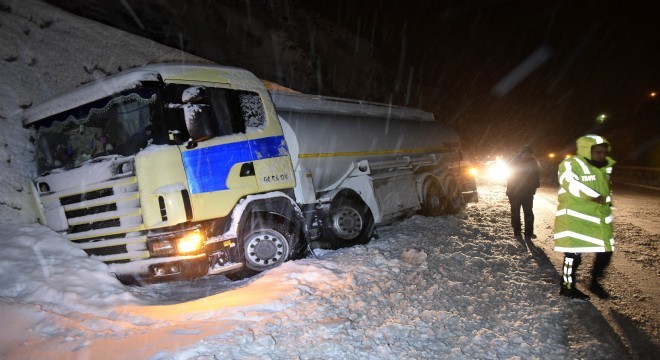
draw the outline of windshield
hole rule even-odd
[[[264,126],[266,118],[262,102],[258,94],[251,92],[229,89],[200,87],[178,84],[170,84],[163,86],[148,84],[147,85],[87,104],[50,117],[38,122],[36,144],[38,173],[60,168],[70,169],[94,158],[113,154],[125,156],[133,155],[150,144],[165,144],[182,145],[191,137],[187,126],[198,126],[193,120],[190,124],[186,111],[195,113],[204,109],[207,117],[204,122],[210,136],[220,136],[246,132],[247,128],[259,129]]]
[[[152,109],[156,99],[155,93],[145,98],[136,93],[131,92],[106,99],[89,106],[84,109],[80,108],[70,111],[64,121],[53,121],[50,126],[41,126],[38,130],[36,146],[37,150],[37,164],[39,173],[61,167],[71,168],[93,158],[106,155],[117,154],[127,156],[132,155],[147,145],[147,126],[151,120]]]

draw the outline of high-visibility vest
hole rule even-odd
[[[580,151],[580,143],[581,137],[578,141],[578,155],[565,160],[559,165],[558,172],[560,187],[558,197],[559,202],[556,215],[554,231],[555,251],[574,253],[589,252],[610,252],[614,250],[614,243],[611,204],[610,177],[614,160],[608,157],[606,166],[599,168],[591,165],[587,159],[591,156],[590,149],[588,157],[584,157],[585,148],[591,149],[587,144],[581,144],[584,151]],[[606,200],[601,204],[592,201],[600,196]]]

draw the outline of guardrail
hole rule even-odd
[[[660,168],[633,166],[623,166],[615,165],[612,177],[612,183],[632,185],[639,187],[655,189],[660,191]],[[541,184],[547,186],[558,186],[557,177],[557,167],[558,163],[544,162],[540,162],[541,166]]]
[[[615,165],[612,177],[612,181],[615,183],[620,183],[645,187],[660,189],[660,168],[656,168],[635,166],[619,166]]]

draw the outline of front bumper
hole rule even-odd
[[[135,261],[123,264],[114,264],[110,265],[110,270],[122,283],[129,284],[144,284],[183,280],[201,277],[207,274],[209,270],[209,257],[205,254],[190,256],[182,256],[162,258],[154,258],[146,260]]]

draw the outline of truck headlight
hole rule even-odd
[[[159,239],[148,242],[148,249],[150,253],[153,257],[159,257],[170,256],[175,255],[176,251],[175,242],[171,239]]]
[[[205,243],[206,238],[203,232],[198,230],[190,231],[191,232],[170,234],[160,237],[151,238],[148,242],[148,249],[152,257],[160,257],[196,254],[200,253]]]
[[[178,253],[181,255],[197,253],[201,250],[205,239],[204,235],[199,231],[194,231],[186,234],[182,237],[178,239],[177,244]]]

